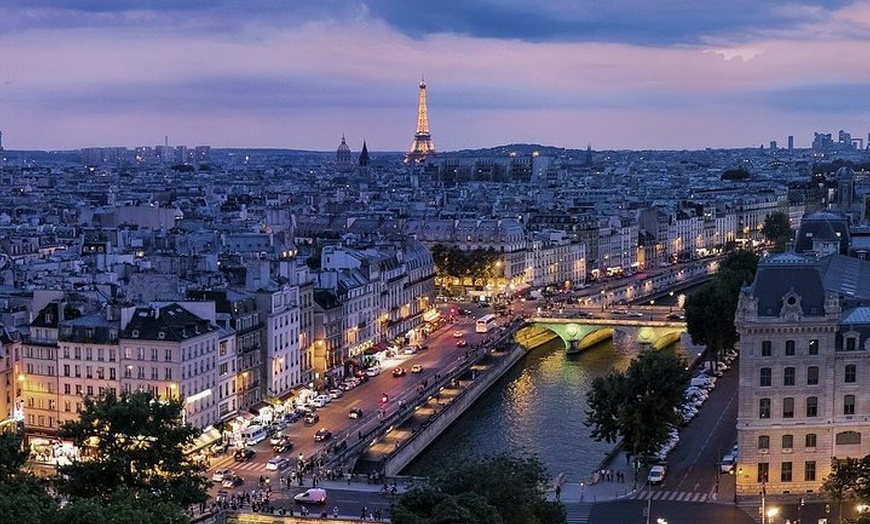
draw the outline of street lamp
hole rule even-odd
[[[670,291],[669,293],[670,299],[670,304],[669,313],[672,313],[673,311],[673,303],[674,291]]]
[[[654,308],[655,300],[653,299],[651,300],[650,301],[650,306]],[[651,309],[650,314],[650,320],[654,319],[653,318],[653,312]]]
[[[767,522],[768,524],[772,524],[774,520],[774,519],[779,513],[779,508],[777,507],[769,507],[766,512]]]

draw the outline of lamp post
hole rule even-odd
[[[669,313],[672,313],[673,311],[673,302],[674,292],[672,291],[669,292],[670,300],[669,309]]]
[[[651,301],[650,299],[650,304],[651,308],[654,308],[655,301],[653,298]],[[653,320],[653,315],[654,313],[652,309],[650,310],[650,314],[649,316],[650,320]]]

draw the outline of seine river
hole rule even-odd
[[[565,475],[566,480],[575,482],[588,477],[611,448],[612,444],[597,442],[589,436],[589,428],[585,427],[586,394],[595,378],[606,374],[612,369],[624,370],[641,347],[634,339],[617,334],[617,338],[569,358],[565,353],[561,341],[557,339],[534,349],[512,368],[422,454],[405,469],[404,474],[426,476],[445,461],[504,452],[534,454],[546,465],[551,476]],[[683,354],[683,348],[677,343],[675,350]]]

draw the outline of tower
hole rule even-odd
[[[431,156],[435,156],[435,150],[429,130],[429,125],[427,112],[426,91],[427,86],[423,78],[419,85],[419,98],[417,126],[411,148],[405,158],[405,162],[420,162]]]

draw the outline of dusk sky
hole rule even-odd
[[[866,139],[870,128],[870,1],[774,0],[381,0],[359,1],[321,0],[0,0],[0,128],[5,149],[74,149],[84,147],[158,145],[167,134],[171,145],[335,150],[343,133],[355,152],[365,138],[371,151],[405,151],[410,145],[416,122],[418,83],[422,74],[427,80],[431,134],[437,150],[444,151],[525,142],[573,148],[616,149],[689,149],[757,146],[794,135],[797,147],[809,147],[814,131],[835,133],[841,128]]]

